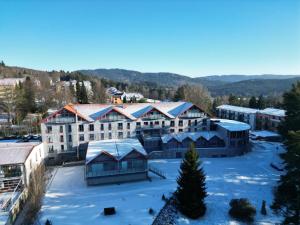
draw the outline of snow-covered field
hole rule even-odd
[[[164,171],[167,175],[167,179],[165,180],[150,174],[152,178],[152,182],[148,181],[91,187],[87,187],[84,180],[84,168],[81,166],[59,168],[45,196],[39,220],[43,223],[46,219],[50,219],[54,225],[83,224],[94,225],[103,224],[108,225],[112,224],[133,225],[150,225],[154,219],[148,212],[149,208],[154,209],[155,213],[159,212],[164,203],[161,199],[162,194],[167,195],[176,189],[176,181],[180,160],[154,160],[149,162],[154,166]],[[203,164],[207,177],[207,189],[209,196],[206,201],[208,209],[205,217],[199,220],[191,220],[181,217],[178,218],[178,224],[182,225],[189,224],[207,224],[211,225],[216,224],[239,224],[228,216],[229,202],[232,198],[248,198],[257,208],[256,224],[274,224],[279,221],[278,217],[272,215],[271,211],[268,207],[268,216],[261,216],[259,212],[262,200],[266,200],[268,206],[272,201],[272,189],[279,177],[279,172],[270,167],[270,163],[279,161],[277,153],[282,150],[280,143],[260,142],[253,143],[253,151],[241,157],[225,158],[207,158],[203,159]],[[117,214],[112,216],[104,216],[102,213],[104,207],[112,207],[116,207]]]

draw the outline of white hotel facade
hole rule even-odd
[[[168,102],[166,103],[152,103],[154,104],[144,103],[115,105],[97,104],[69,104],[64,107],[43,120],[41,126],[42,138],[45,146],[47,157],[51,159],[56,159],[60,155],[73,154],[77,152],[78,147],[90,141],[94,141],[110,139],[117,139],[130,138],[142,136],[158,136],[166,133],[191,132],[195,132],[208,129],[207,114],[197,106],[187,102]]]

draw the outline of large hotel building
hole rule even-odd
[[[110,139],[114,139],[137,138],[145,148],[150,157],[182,157],[182,151],[186,150],[192,141],[201,154],[205,156],[227,156],[241,154],[248,150],[248,133],[250,126],[244,123],[226,120],[222,120],[210,119],[206,113],[199,107],[189,102],[162,102],[160,103],[144,103],[113,105],[109,104],[69,104],[44,119],[41,124],[42,138],[45,145],[46,158],[50,161],[64,161],[71,160],[75,158],[85,158],[87,144],[91,141],[98,141]]]

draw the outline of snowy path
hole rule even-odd
[[[101,224],[150,225],[154,219],[148,212],[149,208],[153,208],[156,214],[165,203],[161,199],[162,194],[167,195],[176,189],[176,181],[180,160],[153,160],[150,163],[167,174],[167,180],[161,179],[154,175],[150,174],[152,177],[152,182],[146,181],[130,183],[118,185],[110,185],[91,187],[87,187],[84,180],[84,171],[83,166],[59,168],[45,196],[41,216],[43,222],[48,218],[52,221],[54,225],[70,225],[83,224],[96,225]],[[262,217],[259,212],[262,200],[266,200],[268,206],[272,201],[272,189],[279,177],[279,173],[271,168],[269,165],[271,161],[279,161],[276,155],[278,143],[256,142],[252,152],[244,156],[231,158],[211,158],[203,159],[204,168],[207,175],[207,184],[209,196],[207,200],[208,211],[204,218],[194,221],[183,218],[178,219],[179,225],[192,224],[227,224],[239,224],[228,217],[228,205],[231,198],[246,197],[256,206],[258,213],[256,218],[257,224],[274,224],[278,222],[278,218],[272,215],[270,210],[268,210],[269,216]],[[117,215],[106,217],[102,215],[103,208],[112,206],[116,207]]]

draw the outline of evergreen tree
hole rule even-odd
[[[249,101],[249,107],[252,108],[257,108],[257,102],[255,97],[253,96],[252,96]]]
[[[228,100],[228,101],[230,105],[234,105],[238,106],[239,105],[239,101],[237,97],[235,95],[231,94],[230,93]]]
[[[267,215],[266,205],[266,201],[264,199],[262,202],[261,211],[260,211],[262,215]]]
[[[34,85],[30,78],[31,77],[26,77],[26,79],[23,85],[24,91],[24,98],[25,102],[24,103],[24,109],[26,106],[27,110],[26,111],[31,113],[35,112],[36,108],[35,99],[35,90]]]
[[[185,87],[184,85],[179,87],[178,88],[175,93],[174,96],[174,101],[178,101],[186,99],[185,98]]]
[[[127,103],[126,96],[124,96],[122,101],[124,102],[122,103]]]
[[[298,131],[291,131],[288,133],[286,145],[287,145],[287,149],[286,153],[282,154],[282,157],[285,162],[285,166],[286,174],[281,176],[278,186],[275,191],[275,196],[272,208],[276,213],[280,213],[284,218],[283,224],[300,224],[300,130]]]
[[[184,158],[180,166],[180,172],[179,170],[180,175],[177,180],[178,185],[177,189],[175,193],[176,201],[180,212],[190,218],[196,219],[204,215],[206,211],[206,205],[204,200],[207,195],[206,191],[205,182],[205,175],[203,170],[200,166],[199,156],[193,144],[192,144],[189,149],[186,153]]]
[[[286,116],[285,120],[281,124],[279,128],[280,133],[285,137],[287,136],[289,130],[294,131],[300,130],[300,82],[296,82],[298,83],[294,84],[291,90],[283,95],[283,107],[286,111]]]
[[[265,108],[266,102],[265,104],[265,100],[263,96],[264,95],[260,95],[258,100],[257,103],[257,107],[258,109],[262,109]]]
[[[3,60],[1,60],[0,65],[1,66],[5,67],[5,64]]]
[[[80,92],[81,98],[81,104],[88,104],[88,96],[86,88],[83,81],[82,80],[81,91],[80,89],[81,94]]]
[[[81,103],[81,87],[79,83],[79,80],[76,80],[76,88],[75,86],[76,94],[76,98],[78,103]]]

